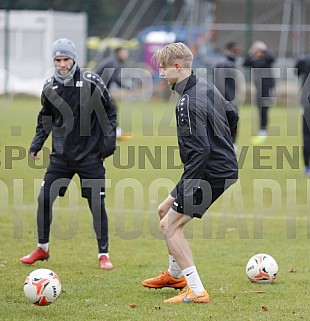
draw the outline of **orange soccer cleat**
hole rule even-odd
[[[31,265],[37,261],[39,260],[43,261],[44,260],[48,260],[49,256],[49,251],[45,252],[42,248],[38,247],[36,247],[38,248],[29,254],[19,259],[20,262],[26,264]]]
[[[183,289],[187,284],[185,277],[183,276],[180,278],[174,278],[168,274],[168,270],[164,271],[166,272],[162,272],[162,274],[156,277],[148,279],[142,281],[142,285],[149,288],[162,288],[167,287],[177,289]]]
[[[205,291],[199,295],[195,294],[190,288],[187,288],[179,293],[177,296],[171,298],[164,301],[164,303],[174,304],[185,303],[208,303],[210,302],[210,298],[209,294]]]

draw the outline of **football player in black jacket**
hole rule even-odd
[[[93,223],[98,245],[99,266],[103,269],[112,269],[113,266],[109,258],[108,245],[108,220],[104,202],[105,192],[105,174],[104,159],[113,154],[116,146],[116,114],[113,102],[107,89],[99,76],[86,70],[80,69],[76,62],[76,47],[71,40],[63,38],[53,42],[52,51],[54,63],[54,76],[45,82],[41,97],[42,110],[39,112],[35,136],[31,144],[30,151],[32,157],[37,160],[37,155],[51,132],[52,136],[52,150],[50,156],[50,163],[45,174],[38,199],[37,219],[38,245],[35,250],[19,260],[25,264],[32,264],[39,260],[47,260],[49,256],[49,244],[50,228],[52,221],[52,206],[57,196],[64,196],[69,183],[75,174],[79,175],[83,197],[87,198],[88,203],[93,216]]]
[[[158,212],[160,219],[160,225],[169,253],[169,268],[159,276],[142,281],[142,285],[151,288],[182,288],[188,286],[187,290],[181,292],[177,296],[163,301],[167,303],[208,303],[210,298],[200,279],[194,263],[192,253],[188,243],[184,236],[183,231],[184,226],[195,217],[201,218],[208,208],[225,190],[238,179],[238,166],[232,138],[237,129],[238,115],[233,105],[227,102],[213,84],[196,76],[191,70],[193,55],[189,48],[182,43],[172,43],[156,51],[153,58],[160,68],[160,75],[166,79],[174,91],[180,95],[176,108],[176,120],[179,151],[184,168],[182,176],[174,189],[164,202],[159,205]]]

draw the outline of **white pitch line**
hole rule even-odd
[[[259,218],[273,220],[294,220],[305,221],[310,220],[310,216],[304,215],[292,216],[294,215],[268,215],[260,213],[261,214],[255,213],[228,213],[214,212],[210,211],[205,214],[205,218],[209,215],[217,218],[221,217],[234,218],[251,218],[249,219],[257,218],[256,215]],[[121,213],[128,214],[133,213],[141,214],[156,215],[156,208],[152,209],[145,209],[137,208],[139,209],[125,208],[106,208],[108,214],[113,212],[118,214]],[[8,210],[28,211],[32,211],[36,214],[36,206],[32,205],[21,205],[13,206],[11,205],[7,207],[0,207],[0,216],[2,211]],[[89,211],[89,206],[78,206],[76,207],[54,207],[53,210],[54,212],[61,211],[66,212]]]

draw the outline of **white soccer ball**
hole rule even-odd
[[[58,276],[52,271],[48,269],[40,268],[42,269],[37,269],[31,272],[26,278],[24,284],[24,293],[27,299],[32,303],[36,305],[43,306],[48,305],[52,303],[57,299],[61,292],[61,282]]]
[[[246,272],[247,276],[251,282],[256,283],[269,283],[273,282],[276,278],[278,271],[278,267],[277,263],[273,257],[267,254],[261,253],[262,254],[257,254],[252,257],[251,257],[246,266]]]

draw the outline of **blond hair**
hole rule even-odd
[[[190,49],[183,43],[179,42],[180,43],[172,43],[165,45],[163,48],[157,49],[152,58],[154,63],[158,66],[164,66],[162,67],[172,66],[176,60],[177,60],[183,63],[183,67],[190,67],[192,63],[193,59],[193,55]]]

